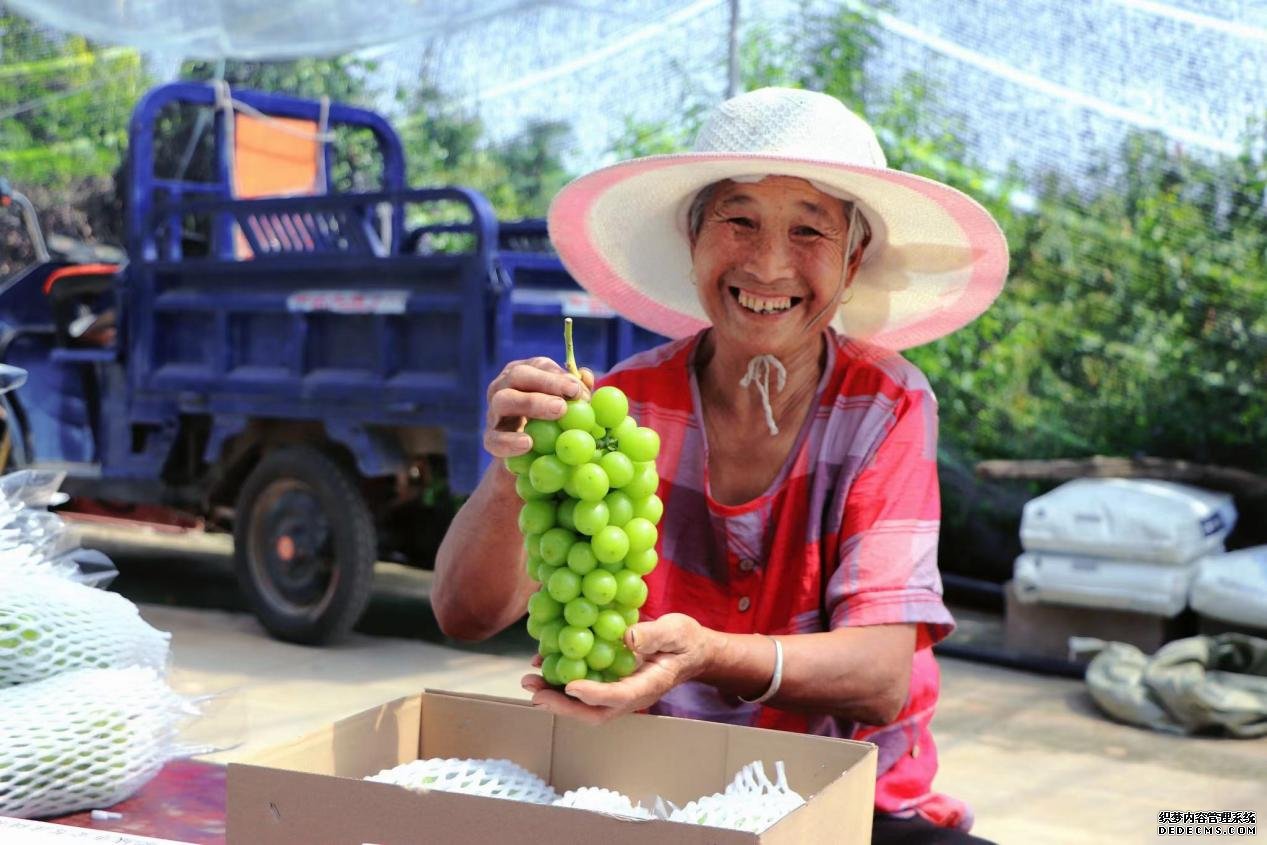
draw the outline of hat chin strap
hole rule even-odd
[[[739,383],[740,388],[755,386],[761,399],[767,425],[772,436],[779,434],[779,429],[774,420],[770,399],[770,374],[773,367],[777,372],[777,390],[781,392],[785,388],[787,372],[785,367],[773,354],[761,354],[750,359],[746,373]]]

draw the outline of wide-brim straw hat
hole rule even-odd
[[[638,158],[603,168],[573,180],[553,199],[548,218],[550,237],[563,263],[581,285],[622,316],[654,332],[673,338],[691,335],[709,324],[690,281],[691,260],[687,230],[689,205],[702,188],[722,180],[752,181],[768,175],[799,176],[825,193],[854,202],[873,233],[861,265],[832,325],[846,336],[895,351],[919,345],[951,333],[980,315],[1001,292],[1008,268],[1007,242],[991,214],[967,195],[945,184],[889,168],[872,127],[832,96],[798,89],[766,88],[739,95],[718,105],[702,129],[691,152]]]

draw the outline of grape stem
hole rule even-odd
[[[565,317],[564,324],[565,365],[570,374],[579,380],[581,376],[575,360],[574,349],[572,334],[572,327],[573,321],[571,317]]]

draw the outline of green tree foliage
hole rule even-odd
[[[1160,136],[1137,133],[1119,150],[1104,150],[1104,175],[1089,188],[1053,178],[1028,190],[1037,206],[1028,212],[1016,210],[1016,178],[999,178],[974,165],[952,122],[933,118],[929,104],[940,98],[933,82],[912,73],[891,91],[871,84],[864,69],[877,44],[875,22],[867,12],[841,11],[827,18],[806,13],[801,29],[782,36],[758,28],[748,33],[741,52],[744,88],[786,84],[832,93],[876,127],[890,166],[948,183],[980,201],[995,216],[1010,242],[1011,264],[1008,286],[992,308],[963,330],[906,353],[929,376],[941,403],[943,461],[959,465],[983,459],[1145,454],[1267,470],[1267,293],[1267,229],[1262,201],[1267,192],[1267,169],[1260,154],[1213,160],[1186,155]],[[621,156],[688,148],[699,118],[691,116],[677,128],[629,123],[613,149]]]
[[[131,105],[148,84],[137,52],[126,48],[99,48],[79,36],[52,37],[19,16],[11,15],[0,5],[0,170],[16,184],[31,184],[70,189],[75,182],[107,175],[115,168],[126,145],[126,128]]]
[[[417,186],[458,185],[473,188],[486,195],[502,220],[544,216],[553,195],[571,178],[562,160],[570,138],[570,127],[565,123],[550,121],[529,122],[520,134],[501,144],[488,142],[483,121],[450,100],[436,86],[425,83],[415,90],[401,95],[401,111],[396,123],[406,150],[410,183]]]

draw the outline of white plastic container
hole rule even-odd
[[[1225,538],[1235,525],[1237,514],[1232,495],[1164,481],[1133,479],[1076,479],[1025,503],[1019,532],[1022,545],[1027,552],[1049,552],[1175,565],[1187,564],[1203,556],[1221,551]]]
[[[1196,572],[1196,564],[1179,565],[1138,562],[1041,552],[1025,552],[1014,563],[1013,588],[1021,602],[1058,604],[1136,612],[1169,618],[1177,615],[1186,607],[1192,581]]]
[[[1205,617],[1267,630],[1267,545],[1206,557],[1198,562],[1198,571],[1191,590],[1190,601],[1192,608]]]

